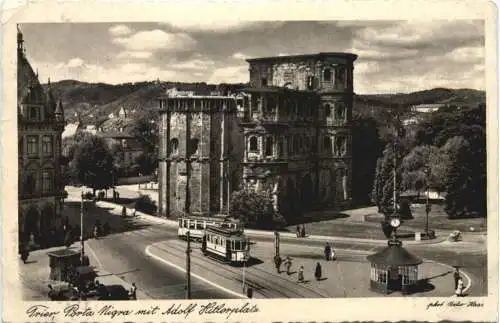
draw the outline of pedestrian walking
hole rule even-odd
[[[285,263],[287,275],[290,275],[291,273],[292,260],[291,257],[288,256],[285,261]]]
[[[96,225],[94,225],[93,230],[93,235],[96,240],[98,237],[98,226]]]
[[[298,274],[298,281],[299,283],[304,282],[304,268],[302,265],[299,269]]]
[[[453,275],[454,279],[454,290],[457,290],[458,284],[458,280],[459,282],[460,276],[459,269],[457,268],[455,268],[455,271]]]
[[[124,217],[124,219],[127,215],[126,207],[124,206],[123,205],[122,212],[122,217]]]
[[[336,260],[336,254],[333,248],[331,248],[330,251],[330,256],[329,256],[331,260]]]
[[[324,251],[326,261],[327,261],[331,260],[331,247],[329,243],[327,242],[325,246]]]
[[[464,287],[463,284],[464,284],[462,279],[460,276],[457,283],[457,287],[455,291],[455,295],[458,297],[462,297],[463,295],[463,291]]]
[[[275,268],[276,266],[277,273],[281,273],[280,269],[281,263],[282,265],[282,260],[280,256],[278,255],[277,254],[274,258]]]
[[[301,235],[303,238],[306,237],[305,225],[303,225],[302,228]]]
[[[130,295],[132,300],[137,300],[136,291],[137,293],[137,288],[135,283],[132,283],[132,286],[130,291]]]
[[[314,276],[315,275],[316,280],[320,280],[322,276],[322,269],[320,263],[318,262],[316,266],[315,272]]]
[[[297,225],[296,228],[296,233],[298,239],[301,235],[301,230],[299,225]]]
[[[29,252],[28,248],[24,247],[23,248],[21,252],[21,258],[24,264],[28,263],[27,262],[27,260],[29,256]]]

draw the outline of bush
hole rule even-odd
[[[157,210],[156,204],[155,203],[151,198],[149,195],[141,195],[135,202],[135,209],[138,211],[149,214],[154,215],[156,214]]]

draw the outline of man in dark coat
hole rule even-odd
[[[277,254],[274,258],[275,266],[278,273],[280,273],[280,268],[282,261],[281,257],[278,255]]]
[[[322,276],[322,271],[320,263],[318,262],[316,266],[315,272],[315,276],[316,280],[320,280]]]
[[[458,267],[454,269],[456,270],[455,271],[453,275],[454,277],[454,290],[456,290],[458,285],[458,282],[460,278],[460,275]]]

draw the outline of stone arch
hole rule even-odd
[[[39,232],[39,227],[40,215],[38,210],[35,206],[31,206],[25,213],[23,230],[25,238],[29,238],[32,233],[36,236],[38,236]]]
[[[170,147],[170,154],[177,154],[178,152],[179,142],[177,138],[174,138],[170,140],[169,149]]]
[[[312,204],[313,204],[314,196],[314,186],[312,181],[311,176],[308,172],[301,178],[300,191],[302,209],[305,211],[309,210]]]
[[[40,222],[40,231],[42,234],[46,233],[53,227],[55,218],[54,213],[55,215],[55,210],[53,204],[49,203],[48,203],[46,204],[45,204],[43,208],[42,207]]]
[[[286,181],[286,196],[285,198],[288,203],[286,208],[286,212],[285,213],[287,218],[292,218],[296,216],[297,214],[298,200],[297,202],[296,187],[295,182],[290,176]]]

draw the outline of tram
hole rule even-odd
[[[220,227],[234,230],[238,230],[243,231],[243,225],[238,221],[234,219],[230,218],[226,216],[211,217],[195,216],[185,216],[180,218],[179,217],[178,237],[182,239],[187,239],[187,232],[190,231],[190,240],[202,241],[204,235],[204,231],[210,226]]]
[[[210,226],[206,228],[202,243],[202,251],[204,255],[225,263],[236,265],[240,265],[249,260],[250,245],[250,241],[244,234],[243,230],[213,226]]]

